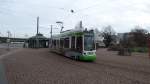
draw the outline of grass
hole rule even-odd
[[[136,52],[147,53],[149,51],[148,47],[135,47],[131,49],[132,52]]]

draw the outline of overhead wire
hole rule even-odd
[[[76,10],[71,9],[70,11],[71,13],[71,10],[73,10],[72,14],[69,15],[64,18],[64,20],[69,19],[70,15],[71,17],[73,13],[74,15],[78,13],[79,12],[85,11],[86,10],[100,5],[101,4],[97,4],[84,8],[77,10]]]

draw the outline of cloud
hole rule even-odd
[[[50,27],[47,25],[53,24],[57,21],[63,21],[64,23],[65,29],[69,29],[74,28],[75,24],[77,24],[78,21],[82,20],[84,24],[84,26],[88,28],[92,27],[96,27],[100,29],[104,26],[107,25],[112,25],[117,32],[126,32],[128,31],[136,25],[140,25],[144,27],[145,28],[149,26],[150,22],[150,9],[149,11],[150,1],[148,0],[75,0],[77,1],[71,0],[22,0],[0,0],[0,25],[4,25],[6,26],[1,26],[0,31],[5,33],[8,30],[12,30],[18,37],[22,37],[24,33],[29,34],[29,36],[35,35],[34,34],[36,30],[36,17],[40,15],[40,25]],[[49,35],[49,33],[48,29],[41,28],[40,30],[42,34]],[[71,13],[70,11],[72,8],[75,12],[76,13]]]

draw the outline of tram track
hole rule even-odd
[[[145,74],[150,74],[150,71],[146,71],[141,69],[142,67],[146,67],[147,69],[150,67],[146,66],[136,66],[128,64],[118,63],[120,62],[116,63],[115,61],[115,64],[112,60],[111,62],[109,61],[100,60],[99,62],[95,61],[97,62],[93,62],[94,64],[101,65],[105,65],[112,68],[117,68],[128,71],[138,72],[142,73],[141,72]],[[138,68],[138,69],[137,70],[137,68]],[[150,70],[150,69],[149,68],[149,70]]]
[[[136,83],[137,84],[137,83],[146,84],[150,83],[150,82],[146,82],[142,80],[140,81],[136,79],[131,78],[128,76],[129,77],[126,76],[117,74],[112,72],[108,72],[107,69],[105,72],[105,69],[95,68],[96,67],[103,66],[107,67],[106,66],[110,68],[110,67],[110,66],[108,66],[104,64],[92,63],[92,65],[88,65],[88,68],[87,66],[83,66],[79,64],[70,63],[69,61],[69,64],[71,64],[81,68],[83,68],[91,72],[96,72],[98,76],[99,75],[102,75],[98,73],[104,73],[108,75],[117,77],[118,78],[125,79],[132,82],[132,83]],[[114,67],[113,68],[117,69],[116,68],[118,69],[120,67]],[[132,70],[129,71],[133,71],[131,72],[136,73]],[[112,65],[111,67],[111,68],[112,68]],[[121,69],[123,69],[122,67]],[[94,67],[91,67],[92,66]],[[128,70],[129,70],[129,69],[128,68]],[[144,74],[145,74],[145,73],[144,72]]]
[[[104,73],[108,75],[123,79],[125,79],[132,82],[133,83],[137,83],[135,84],[139,83],[146,84],[150,83],[150,81],[147,79],[147,80],[143,78],[147,78],[146,77],[146,76],[148,77],[150,77],[150,73],[145,71],[140,70],[136,70],[131,68],[122,67],[114,65],[110,65],[106,63],[107,64],[103,63],[104,61],[100,63],[98,62],[94,62],[90,63],[86,62],[77,61],[69,59],[66,60],[62,60],[62,62],[76,66],[89,71],[92,72],[97,73],[97,75],[102,75],[98,73]],[[140,80],[129,76],[130,75],[126,75],[126,73],[139,74],[137,75],[142,74],[143,77],[144,75],[145,77],[144,77]],[[122,74],[119,74],[115,72],[111,72],[112,69],[114,71],[115,70],[120,72]]]
[[[71,62],[74,61],[74,62],[77,62],[77,63],[80,62],[80,63],[88,63],[88,64],[93,64],[98,66],[105,66],[106,67],[107,66],[108,68],[117,68],[117,69],[121,69],[126,71],[139,72],[141,73],[142,72],[143,74],[150,74],[150,72],[139,69],[136,69],[138,67],[140,68],[140,67],[142,67],[141,65],[140,67],[139,66],[136,66],[136,68],[135,67],[134,65],[130,65],[130,64],[123,64],[123,63],[119,63],[119,62],[113,62],[113,61],[104,61],[104,60],[95,61],[95,62],[82,62],[82,61],[77,61],[77,60],[74,60],[67,57],[63,57],[69,60],[68,62],[71,61]],[[144,68],[145,66],[143,66]],[[148,66],[146,66],[148,68]],[[64,61],[67,62],[67,61]],[[59,54],[58,54],[59,55]]]

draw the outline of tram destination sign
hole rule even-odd
[[[89,32],[85,32],[87,33],[84,33],[84,35],[89,36],[94,36],[94,33]]]

